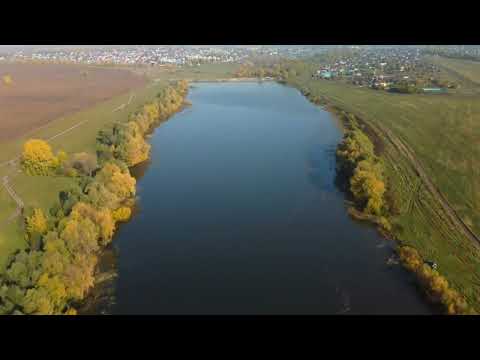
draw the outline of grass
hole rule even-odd
[[[449,58],[436,56],[432,56],[428,58],[432,62],[456,74],[465,80],[472,82],[478,85],[480,84],[480,62],[468,60],[460,59]]]
[[[140,73],[145,75],[148,77],[157,81],[162,80],[184,79],[192,81],[193,80],[210,80],[235,77],[232,75],[239,65],[235,63],[227,63],[223,64],[203,64],[199,66],[187,66],[168,68],[162,68],[140,69]]]
[[[101,103],[93,107],[53,121],[44,127],[12,141],[0,144],[0,163],[12,159],[21,153],[23,143],[30,138],[48,139],[80,123],[81,125],[56,138],[49,141],[55,151],[62,149],[68,153],[83,152],[95,152],[97,132],[115,122],[126,122],[129,114],[139,108],[145,103],[153,99],[167,83],[163,81],[148,84],[145,88],[135,91],[135,95],[130,104],[121,110],[113,112],[117,107],[128,102],[130,98],[130,93],[122,95]],[[70,178],[62,177],[34,177],[28,176],[19,171],[18,166],[0,166],[0,177],[9,174],[11,185],[27,206],[40,207],[46,211],[57,201],[59,192],[69,187],[75,180]],[[2,269],[9,254],[14,250],[24,246],[23,233],[19,222],[6,223],[7,218],[14,212],[16,207],[14,202],[8,195],[2,186],[0,193],[0,270]]]
[[[389,129],[412,148],[430,177],[465,221],[476,233],[480,234],[480,143],[480,97],[459,94],[433,95],[410,95],[394,94],[346,85],[324,80],[312,80],[307,76],[296,78],[293,84],[300,87],[307,86],[315,95],[325,97],[329,102],[374,124],[379,124]],[[418,181],[418,177],[404,157],[392,146],[385,146],[382,156],[385,160],[389,188],[394,192],[394,197],[400,202],[400,213],[393,218],[395,233],[404,244],[414,246],[425,259],[435,260],[439,265],[439,270],[455,288],[463,293],[476,310],[480,311],[480,252],[469,239],[452,231],[447,224],[445,214],[438,204]]]

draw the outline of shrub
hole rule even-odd
[[[465,300],[456,290],[452,289],[446,279],[424,262],[418,253],[414,248],[406,246],[401,246],[398,251],[399,256],[404,266],[415,274],[420,284],[425,290],[432,301],[442,304],[445,310],[449,314],[471,314],[475,313],[473,309],[470,308]]]
[[[71,169],[75,169],[77,173],[85,175],[91,176],[94,171],[98,168],[97,158],[96,155],[84,152],[80,152],[82,153],[77,153],[72,156],[68,163],[66,170],[68,173]]]

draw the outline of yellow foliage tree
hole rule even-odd
[[[376,178],[375,174],[369,171],[362,170],[361,168],[357,167],[351,180],[351,190],[355,198],[360,201],[366,203],[364,211],[371,214],[380,215],[383,204],[383,197],[385,190],[385,186],[384,182]]]
[[[115,152],[118,158],[123,161],[129,166],[133,166],[148,159],[150,149],[150,145],[144,141],[142,130],[136,122],[130,120],[122,131],[121,131],[118,145],[116,147]]]
[[[425,264],[421,257],[415,249],[407,246],[402,246],[399,250],[399,256],[406,268],[415,273],[419,281],[433,300],[442,304],[448,314],[475,314],[474,310],[470,308],[464,298],[455,290],[451,288],[447,280],[436,271],[432,269],[429,265]]]
[[[33,210],[33,214],[30,216],[26,218],[26,230],[29,235],[38,234],[42,235],[46,232],[48,227],[47,222],[47,220],[41,208],[37,208]]]
[[[22,165],[27,174],[32,175],[48,175],[52,173],[58,165],[58,159],[55,157],[49,144],[45,141],[37,139],[30,139],[24,145],[21,160]]]
[[[104,164],[104,166],[98,174],[97,173],[98,180],[105,184],[106,188],[114,194],[118,196],[123,199],[129,198],[131,196],[135,195],[135,190],[136,180],[127,172],[129,171],[123,172],[116,164],[110,163]]]
[[[45,272],[39,279],[37,283],[39,287],[43,287],[49,295],[50,302],[56,307],[61,307],[65,300],[67,295],[65,285],[61,279],[56,275],[51,277]]]
[[[115,223],[111,213],[108,209],[104,208],[98,209],[94,208],[92,205],[82,202],[78,202],[72,209],[70,217],[74,219],[88,218],[96,225],[100,239],[104,244],[110,241],[113,235],[115,228]]]

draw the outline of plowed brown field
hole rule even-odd
[[[131,90],[142,86],[146,83],[146,79],[127,70],[74,65],[52,64],[16,64],[2,63],[0,67],[0,142],[18,137],[46,124],[50,121],[65,115],[75,112]],[[9,86],[2,81],[4,75],[10,75],[13,81]]]

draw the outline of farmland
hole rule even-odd
[[[476,85],[480,85],[480,63],[477,61],[440,57],[436,57],[430,56],[429,59],[432,62],[453,73],[467,81]]]
[[[12,79],[10,84],[0,83],[0,96],[2,103],[0,110],[0,142],[20,136],[32,131],[54,119],[76,112],[136,88],[142,87],[146,82],[144,78],[126,70],[102,68],[92,68],[84,66],[73,66],[57,64],[27,64],[1,63],[0,68],[0,76],[8,76]]]
[[[173,65],[172,66],[156,67],[140,67],[133,70],[137,73],[148,77],[156,81],[165,80],[177,80],[184,79],[189,81],[200,80],[213,80],[221,78],[230,78],[234,76],[234,73],[238,67],[238,64],[232,63],[228,63],[224,64],[206,64],[177,67]]]

